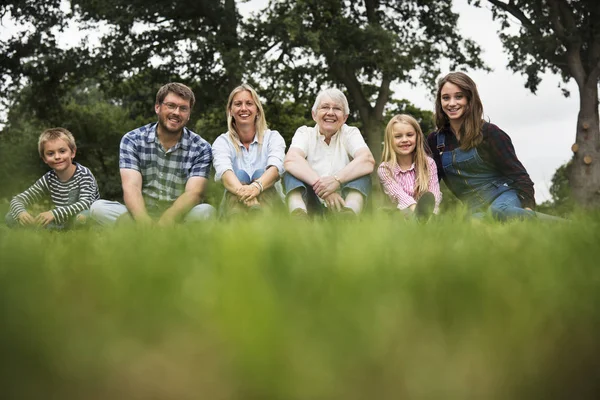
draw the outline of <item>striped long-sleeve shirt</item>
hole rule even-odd
[[[13,197],[10,204],[10,211],[14,219],[17,219],[19,214],[25,211],[28,206],[49,197],[54,206],[52,213],[57,223],[63,223],[83,211],[89,209],[92,203],[100,198],[97,184],[93,175],[89,169],[75,162],[76,168],[74,175],[67,182],[61,182],[53,169],[44,175],[25,191]]]
[[[415,194],[416,173],[414,164],[405,172],[397,165],[390,166],[384,162],[378,168],[378,175],[383,189],[393,203],[396,204],[398,209],[405,209],[416,203]],[[430,177],[428,184],[428,190],[435,196],[435,204],[434,213],[438,213],[440,203],[442,198],[442,194],[440,190],[435,162],[432,158],[427,157],[427,161]]]

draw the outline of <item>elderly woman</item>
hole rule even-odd
[[[282,203],[282,198],[278,193],[275,186],[283,172],[283,162],[285,151],[285,141],[277,131],[269,130],[266,121],[262,105],[255,90],[250,86],[245,84],[235,88],[230,94],[226,108],[228,132],[222,134],[217,138],[212,146],[216,181],[222,181],[225,188],[225,194],[221,203],[220,216],[226,216],[248,210],[256,210]]]
[[[348,212],[356,215],[361,212],[371,189],[370,175],[374,169],[375,161],[359,130],[345,124],[349,114],[349,108],[346,96],[339,89],[327,89],[320,92],[312,108],[312,116],[317,125],[313,127],[303,126],[297,129],[284,162],[286,171],[284,181],[289,209],[292,214],[301,216],[311,212],[323,213],[325,209],[334,212]]]

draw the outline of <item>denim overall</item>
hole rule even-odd
[[[480,217],[488,208],[497,219],[504,220],[512,218],[529,218],[537,216],[535,212],[523,209],[516,191],[511,188],[512,180],[500,174],[490,165],[483,161],[475,148],[464,150],[457,148],[451,151],[444,151],[445,145],[445,133],[437,132],[437,149],[440,153],[446,183],[449,188],[468,208],[471,213]]]

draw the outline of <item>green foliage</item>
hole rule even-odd
[[[266,220],[259,218],[156,230],[130,228],[63,233],[0,230],[0,345],[3,392],[7,398],[116,399],[154,398],[159,399],[352,399],[445,398],[516,399],[593,398],[598,391],[599,314],[600,215],[581,215],[569,224],[463,222],[459,215],[424,225],[401,222],[379,214],[361,221],[298,222],[287,219]]]
[[[159,86],[169,81],[184,81],[194,88],[199,104],[224,103],[229,91],[241,81],[245,62],[240,56],[240,40],[238,36],[238,13],[234,0],[194,2],[134,1],[114,0],[103,2],[92,0],[73,0],[67,3],[56,0],[40,2],[36,0],[9,0],[0,5],[0,16],[8,18],[18,26],[28,28],[22,35],[15,35],[0,42],[0,51],[7,56],[0,59],[1,93],[0,99],[7,104],[24,86],[29,86],[39,95],[31,100],[32,106],[42,119],[53,120],[59,112],[58,101],[74,86],[89,78],[95,79],[109,96],[142,103],[149,97],[138,98],[136,94],[144,95],[148,90],[152,98]],[[77,26],[84,39],[68,48],[59,44],[59,37],[66,28]],[[143,105],[131,108],[137,116],[149,112]]]
[[[48,168],[43,162],[40,157],[37,148],[38,138],[43,129],[39,121],[23,118],[4,128],[0,133],[0,158],[2,161],[2,168],[0,168],[0,181],[3,183],[0,186],[0,198],[9,198],[19,192],[23,191],[35,182]]]
[[[600,59],[597,49],[600,27],[596,22],[600,16],[597,0],[551,1],[544,2],[540,1],[517,0],[507,3],[494,0],[488,0],[492,5],[493,17],[501,22],[500,38],[510,56],[508,67],[516,72],[520,72],[527,76],[525,87],[535,93],[541,80],[541,75],[547,71],[560,75],[565,83],[573,77],[584,80],[584,75],[593,73],[597,82],[598,76],[592,71]],[[468,2],[480,7],[481,0],[469,0]],[[513,28],[516,24],[518,32]],[[565,94],[569,94],[563,89]]]
[[[552,197],[551,201],[544,202],[538,207],[540,212],[546,212],[545,209],[550,209],[558,215],[566,215],[571,213],[575,207],[575,203],[572,194],[568,178],[572,167],[572,161],[570,161],[556,169],[551,182],[551,186],[549,190]]]
[[[83,85],[75,88],[59,99],[61,112],[47,121],[33,117],[28,111],[31,107],[29,101],[34,94],[29,88],[20,93],[20,101],[11,108],[8,118],[9,123],[0,133],[0,154],[6,162],[6,167],[0,170],[3,184],[0,190],[0,196],[10,197],[25,189],[49,169],[38,156],[37,141],[42,131],[50,127],[61,126],[72,132],[76,140],[77,146],[76,161],[89,168],[97,179],[102,195],[108,198],[117,198],[121,196],[121,188],[118,167],[118,150],[121,137],[130,130],[149,121],[142,118],[132,119],[128,110],[109,101],[93,82],[87,82]]]

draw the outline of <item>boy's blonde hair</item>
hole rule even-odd
[[[234,97],[238,93],[246,91],[249,92],[257,108],[257,113],[255,121],[255,134],[259,145],[262,145],[264,134],[268,127],[262,104],[255,89],[248,84],[242,84],[234,89],[230,94],[227,102],[226,109],[227,120],[229,137],[237,151],[238,150],[237,141],[241,141],[238,134],[235,120],[231,114],[231,109]]]
[[[44,158],[44,146],[46,142],[58,139],[62,139],[66,141],[71,151],[76,151],[76,145],[75,140],[71,132],[64,128],[60,127],[53,128],[47,129],[40,134],[38,141],[38,149],[40,157]]]
[[[424,193],[429,191],[429,185],[430,173],[427,160],[427,154],[424,143],[425,139],[419,124],[415,118],[406,114],[400,114],[392,117],[385,128],[384,143],[382,157],[382,162],[390,177],[392,176],[392,168],[398,164],[397,155],[394,149],[394,125],[399,123],[408,124],[413,128],[416,134],[416,138],[415,149],[413,155],[413,162],[415,165],[415,181],[414,196],[416,200]]]

